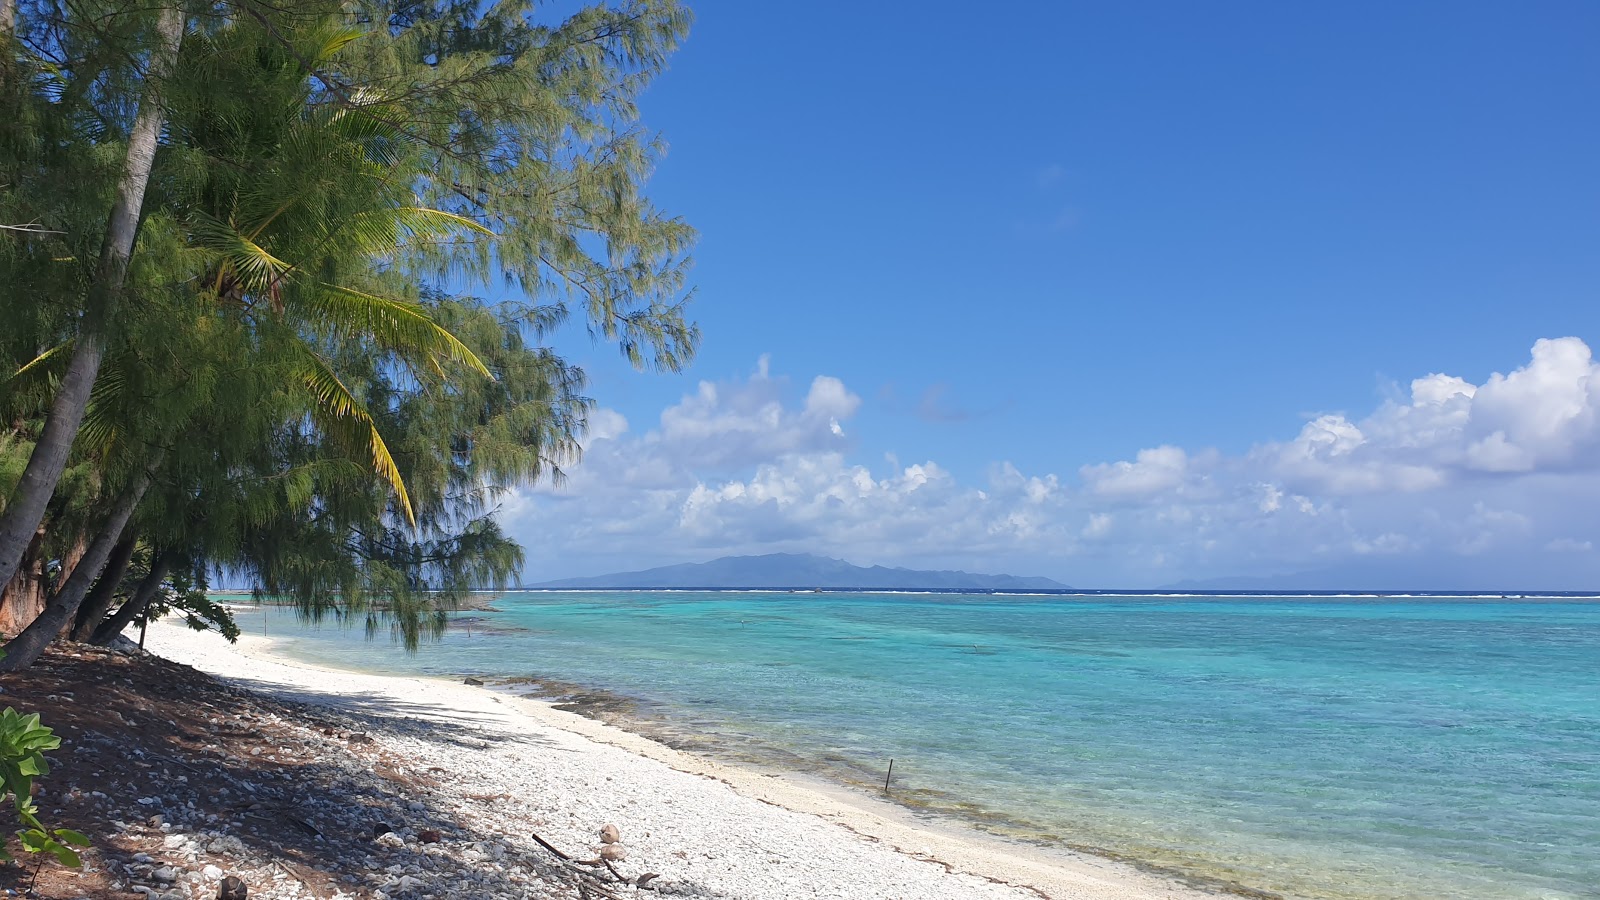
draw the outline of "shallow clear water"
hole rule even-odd
[[[285,640],[284,651],[309,660],[381,671],[546,676],[634,697],[677,733],[710,736],[724,752],[778,760],[861,784],[879,780],[892,757],[896,798],[965,816],[982,827],[1021,838],[1099,848],[1184,872],[1307,898],[1600,898],[1600,602],[1563,600],[1164,598],[621,592],[509,594],[479,620],[510,631],[457,632],[409,657],[382,637],[368,645],[361,630],[302,626],[287,611],[248,611],[239,618],[246,631]]]

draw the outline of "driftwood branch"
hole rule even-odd
[[[608,889],[613,885],[629,886],[642,890],[660,890],[651,883],[661,876],[657,873],[647,872],[635,877],[626,876],[615,867],[610,860],[599,858],[588,860],[577,859],[556,847],[538,835],[530,833],[533,840],[559,860],[567,864],[567,869],[574,874],[580,897],[586,900],[593,895],[618,900],[617,896]]]
[[[566,854],[546,841],[538,835],[530,833],[530,836],[542,847],[562,861],[569,861],[573,858]]]

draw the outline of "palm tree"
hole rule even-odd
[[[186,22],[182,8],[171,6],[160,8],[143,96],[128,139],[126,154],[79,333],[54,402],[11,499],[0,516],[0,586],[9,583],[37,529],[63,470],[89,400],[105,349],[107,323],[116,310],[123,286],[165,115],[162,93],[169,75],[176,65]],[[5,25],[7,43],[15,13]]]
[[[131,221],[140,223],[136,251],[85,272],[89,306],[72,300],[73,230],[3,246],[0,275],[12,250],[44,290],[42,303],[16,302],[31,324],[4,349],[22,373],[0,388],[0,408],[35,395],[13,389],[33,378],[60,379],[41,433],[31,431],[44,410],[26,405],[12,433],[34,439],[27,478],[0,515],[0,576],[18,536],[35,537],[60,468],[73,460],[99,474],[82,543],[88,561],[119,559],[133,537],[161,555],[201,533],[206,552],[224,558],[246,530],[268,548],[240,565],[310,604],[328,593],[382,595],[392,607],[423,602],[429,588],[507,577],[520,557],[489,519],[494,487],[560,472],[582,420],[581,376],[539,345],[543,327],[580,308],[595,335],[614,341],[635,364],[677,369],[691,356],[699,333],[684,317],[689,226],[654,209],[640,191],[660,144],[635,128],[634,100],[686,31],[689,15],[675,0],[639,0],[586,7],[554,27],[535,25],[533,0],[469,7],[445,0],[395,5],[359,2],[354,6],[226,7],[198,23],[156,78],[133,78],[145,95],[132,131],[159,112],[167,135]],[[93,147],[127,77],[82,81],[101,68],[57,65],[62,83],[39,89],[35,107],[73,123],[52,146]],[[419,293],[415,284],[508,279],[543,304],[494,309]],[[233,364],[261,380],[222,399],[201,346],[224,330],[237,349]],[[239,499],[232,526],[195,525],[174,498],[198,491]],[[131,484],[158,455],[161,461],[124,528],[104,530],[116,485]],[[48,206],[50,178],[35,178],[18,191],[0,183],[0,211]],[[270,434],[271,453],[256,459],[238,448],[242,434]],[[250,427],[234,433],[216,423],[248,403]],[[356,460],[379,480],[353,478],[339,460]],[[333,22],[386,22],[360,35]],[[284,489],[226,487],[281,478]],[[193,362],[184,382],[160,369]],[[185,451],[188,438],[207,443],[202,460]],[[196,307],[169,317],[172,296]],[[123,190],[114,222],[130,222]],[[97,179],[67,179],[92,195]],[[48,169],[60,155],[30,156]]]
[[[487,234],[481,226],[455,215],[402,204],[411,197],[401,183],[410,171],[393,164],[402,158],[392,132],[353,110],[308,105],[309,84],[289,55],[248,25],[197,36],[191,71],[179,72],[195,85],[220,67],[243,69],[250,103],[260,110],[245,127],[214,134],[215,102],[209,92],[171,90],[172,130],[193,160],[209,162],[199,178],[173,181],[164,212],[155,229],[174,228],[183,244],[181,267],[193,277],[182,290],[195,293],[213,315],[245,322],[259,353],[270,349],[312,401],[304,411],[333,442],[362,455],[393,490],[399,513],[409,524],[415,518],[402,476],[370,412],[320,351],[330,341],[360,337],[389,352],[396,362],[443,375],[446,365],[490,375],[481,361],[416,303],[382,296],[344,283],[393,253],[401,240],[436,237],[459,229]],[[77,570],[37,619],[9,644],[0,672],[29,666],[62,626],[72,618],[118,542],[157,465],[159,450],[119,496]],[[87,431],[113,432],[120,378],[104,382]],[[335,53],[354,33],[310,30],[303,53],[315,60]],[[105,337],[78,333],[64,383],[70,383],[85,344]],[[37,459],[56,419],[53,414],[32,455]],[[168,444],[189,420],[169,422]],[[95,349],[96,369],[104,349]]]

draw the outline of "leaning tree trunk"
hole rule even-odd
[[[86,530],[79,530],[65,550],[60,554],[56,573],[48,580],[47,592],[52,594],[57,591],[64,585],[86,553],[93,535]],[[40,525],[40,532],[47,532],[51,524],[48,520]]]
[[[103,571],[79,608],[70,636],[73,641],[86,642],[106,616],[115,600],[116,590],[127,571],[137,546],[137,531],[123,533],[112,551]]]
[[[134,511],[150,484],[155,462],[133,476],[129,484],[124,487],[107,519],[72,574],[51,599],[44,611],[22,632],[4,646],[5,657],[0,660],[0,672],[16,672],[31,666],[74,618],[91,585],[100,574]]]
[[[0,47],[7,53],[7,58],[0,62],[0,71],[5,71],[9,74],[10,61],[9,57],[11,38],[15,28],[16,6],[16,0],[0,0]]]
[[[172,565],[175,557],[172,552],[162,552],[152,560],[151,569],[132,594],[117,611],[96,628],[90,642],[96,645],[107,646],[137,618],[145,614]]]
[[[158,88],[175,66],[186,20],[180,7],[162,9],[158,25],[159,40],[146,79],[146,86],[132,132],[85,313],[74,346],[72,356],[38,440],[11,499],[0,518],[0,584],[8,583],[15,573],[28,542],[41,520],[66,463],[104,354],[109,321],[122,291],[164,116]]]
[[[42,527],[36,534],[11,582],[0,589],[0,635],[11,635],[19,633],[43,611],[47,601],[47,581],[43,551],[44,531]]]
[[[0,0],[0,45],[9,56],[10,49],[10,39],[15,27],[16,5],[16,0]],[[9,70],[9,57],[5,61],[0,61],[0,65]]]

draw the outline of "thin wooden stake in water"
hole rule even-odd
[[[885,793],[889,792],[890,779],[892,778],[892,773],[894,761],[892,758],[889,762],[888,771],[885,778],[884,789]]]

